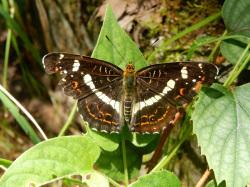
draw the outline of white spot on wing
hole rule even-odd
[[[72,71],[75,72],[79,70],[80,65],[79,60],[74,60],[74,65],[73,63]]]
[[[63,73],[66,74],[68,73],[67,70],[64,70]]]
[[[171,79],[167,82],[167,86],[163,89],[162,94],[163,95],[167,94],[168,92],[172,90],[175,86],[175,81]]]
[[[183,79],[187,79],[188,77],[188,73],[187,68],[185,65],[181,70],[181,76]]]
[[[86,85],[88,85],[91,90],[95,93],[95,95],[105,103],[109,105],[114,109],[116,110],[119,115],[120,112],[120,102],[114,100],[110,98],[105,94],[103,92],[99,91],[96,89],[91,77],[89,74],[86,74],[83,78]]]
[[[63,59],[64,58],[64,54],[60,54],[59,56],[59,60]]]

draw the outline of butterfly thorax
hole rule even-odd
[[[123,74],[123,104],[122,108],[123,108],[124,119],[127,124],[129,124],[131,119],[132,111],[133,100],[135,92],[136,85],[135,76],[135,72],[134,67],[132,64],[128,64]]]

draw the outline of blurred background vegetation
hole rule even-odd
[[[58,51],[74,53],[90,56],[99,34],[105,10],[105,3],[110,4],[122,28],[127,31],[147,58],[163,42],[188,27],[220,11],[223,1],[217,0],[176,0],[172,1],[154,0],[105,0],[71,0],[67,1],[57,0],[53,1],[45,0],[17,0],[1,0],[0,7],[0,73],[1,83],[32,115],[37,121],[48,137],[56,137],[67,118],[74,102],[71,98],[65,96],[57,86],[58,77],[45,75],[41,60],[46,53]],[[36,142],[25,133],[25,127],[21,127],[14,117],[1,103],[0,108],[0,158],[13,160]],[[199,36],[220,36],[224,31],[224,25],[221,19],[217,20],[189,34],[174,42],[151,59],[149,63],[160,63],[170,61],[177,61],[186,60],[187,50]],[[206,168],[206,163],[197,150],[195,141],[184,142],[181,151],[170,166],[182,180],[187,182],[186,186],[193,186]],[[211,52],[213,45],[206,45],[197,50],[192,60],[206,61],[208,56]],[[79,134],[84,131],[77,114],[66,134]],[[224,60],[220,55],[215,60],[218,64]]]

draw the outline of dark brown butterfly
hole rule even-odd
[[[108,62],[84,56],[65,53],[50,53],[43,57],[43,62],[46,72],[50,74],[60,72],[63,76],[59,83],[63,88],[66,95],[72,96],[78,100],[78,109],[84,120],[88,122],[90,127],[95,130],[105,132],[120,132],[124,124],[127,124],[130,130],[134,132],[145,133],[157,133],[174,119],[180,107],[189,103],[196,94],[202,84],[211,84],[214,80],[218,72],[217,66],[207,63],[185,62],[168,63],[153,65],[141,69],[135,72],[133,64],[128,64],[125,71],[114,65]]]

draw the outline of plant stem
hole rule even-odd
[[[188,124],[189,118],[190,117],[185,117],[183,124],[186,124],[187,125],[185,130],[184,131],[182,136],[178,143],[177,143],[169,154],[165,155],[162,159],[149,173],[153,172],[158,171],[165,167],[169,162],[175,155],[182,144],[187,138],[190,134],[192,130],[192,126]]]
[[[34,125],[40,133],[44,139],[45,140],[47,140],[48,139],[44,132],[34,118],[21,104],[21,103],[14,98],[1,84],[0,86],[0,92],[1,92],[9,98],[23,113],[23,114],[27,116],[27,117]]]
[[[12,33],[11,29],[8,29],[7,37],[6,42],[5,52],[4,61],[3,74],[2,81],[3,87],[7,88],[7,77],[8,67],[9,57],[10,45],[11,41]]]
[[[218,40],[220,41],[217,41],[215,46],[212,51],[208,57],[208,61],[211,62],[214,60],[215,56],[215,54],[220,46],[220,45],[222,41],[223,40]],[[226,36],[227,32],[227,31],[226,29],[222,35],[223,36],[221,37]]]
[[[234,68],[231,72],[227,80],[225,81],[224,85],[225,87],[229,87],[234,81],[245,67],[249,61],[250,59],[249,49],[250,47],[250,43],[248,43],[247,47],[245,49],[238,60],[235,66],[234,67]]]
[[[167,40],[158,48],[153,52],[151,54],[148,58],[148,61],[152,61],[155,56],[160,50],[164,49],[173,42],[184,36],[189,33],[193,32],[193,31],[198,29],[204,26],[220,17],[221,13],[221,11],[210,16],[195,24],[182,31],[178,33],[174,36],[171,38]]]
[[[126,155],[126,147],[124,134],[123,133],[121,134],[122,138],[121,142],[122,144],[122,154],[123,158],[124,174],[124,181],[125,187],[127,187],[129,183],[128,176],[127,160]]]
[[[116,187],[120,187],[120,184],[119,184],[115,181],[109,177],[108,178],[108,179],[111,184]]]
[[[71,110],[68,118],[67,119],[67,120],[63,126],[63,128],[61,130],[58,135],[59,137],[64,135],[65,132],[69,127],[70,126],[73,119],[75,115],[77,108],[77,102],[75,102],[75,103]]]

